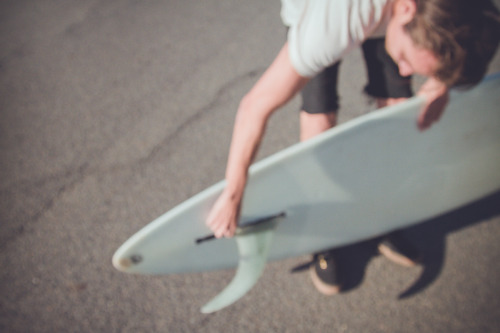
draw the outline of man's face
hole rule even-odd
[[[398,66],[400,74],[406,76],[413,74],[418,74],[429,77],[434,75],[438,62],[437,57],[430,51],[416,46],[409,34],[405,31],[404,26],[413,18],[414,12],[413,8],[414,4],[413,0],[398,0],[394,6],[394,12],[386,32],[386,49],[388,53]]]

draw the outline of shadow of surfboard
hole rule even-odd
[[[405,230],[411,241],[421,249],[424,255],[423,270],[417,281],[405,291],[398,296],[401,299],[409,297],[423,290],[435,281],[439,276],[442,270],[445,259],[446,239],[449,234],[482,222],[500,215],[500,191],[467,205],[426,221],[421,224],[408,228]]]
[[[470,227],[489,219],[500,216],[500,190],[486,197],[430,219],[421,222],[415,225],[396,231],[418,249],[423,254],[422,272],[415,282],[398,296],[399,300],[408,298],[424,290],[440,277],[446,257],[446,240],[448,235],[459,230]],[[368,264],[373,258],[379,256],[378,247],[384,236],[336,248],[336,255],[338,259],[338,265],[343,275],[343,288],[342,293],[353,291],[362,284]],[[298,273],[308,268],[308,264],[303,264],[292,269],[291,273]]]

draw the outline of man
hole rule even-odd
[[[302,141],[327,130],[336,124],[336,91],[332,91],[333,98],[315,86],[335,88],[337,62],[352,49],[362,44],[368,64],[373,55],[381,56],[377,50],[370,55],[370,49],[377,49],[384,35],[386,55],[396,70],[372,75],[378,65],[368,67],[369,83],[366,90],[376,97],[379,106],[396,103],[411,95],[409,91],[409,75],[418,74],[428,77],[418,94],[424,97],[426,102],[417,120],[417,125],[422,131],[428,128],[442,116],[448,97],[448,89],[455,86],[474,85],[481,80],[496,50],[500,33],[498,12],[490,0],[344,0],[328,1],[284,0],[282,14],[285,24],[290,27],[287,41],[271,65],[241,102],[236,117],[226,173],[227,186],[215,204],[207,219],[207,224],[217,237],[230,237],[234,235],[247,178],[247,172],[263,136],[267,121],[273,112],[282,106],[303,89],[304,106],[300,116]],[[340,289],[335,273],[334,259],[321,255],[315,255],[315,284],[323,293],[332,294]],[[385,92],[372,92],[371,88],[378,89],[383,79],[394,81]],[[317,101],[320,105],[317,112],[306,109],[315,107]],[[375,45],[370,38],[379,38]]]

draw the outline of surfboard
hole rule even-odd
[[[203,313],[208,313],[222,309],[236,301],[252,288],[262,274],[267,260],[277,260],[316,252],[370,238],[426,220],[493,193],[500,188],[500,73],[488,77],[475,88],[465,91],[452,91],[447,109],[440,121],[423,133],[416,128],[416,119],[423,101],[417,96],[402,104],[378,110],[338,126],[308,141],[296,144],[254,164],[250,169],[237,235],[230,239],[211,239],[205,220],[213,204],[225,186],[225,182],[221,181],[177,206],[144,227],[124,243],[113,256],[113,264],[119,271],[142,274],[170,274],[205,271],[237,267],[236,275],[226,289],[201,309]]]

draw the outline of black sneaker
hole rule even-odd
[[[421,263],[421,255],[417,249],[409,242],[399,234],[391,234],[384,239],[379,245],[379,249],[380,253],[390,260],[400,265],[411,267]]]
[[[326,251],[328,252],[318,253],[314,255],[313,261],[310,267],[311,276],[313,283],[319,292],[326,295],[333,295],[340,292],[341,288],[341,284],[339,278],[338,271],[335,260],[334,256],[333,251]]]

